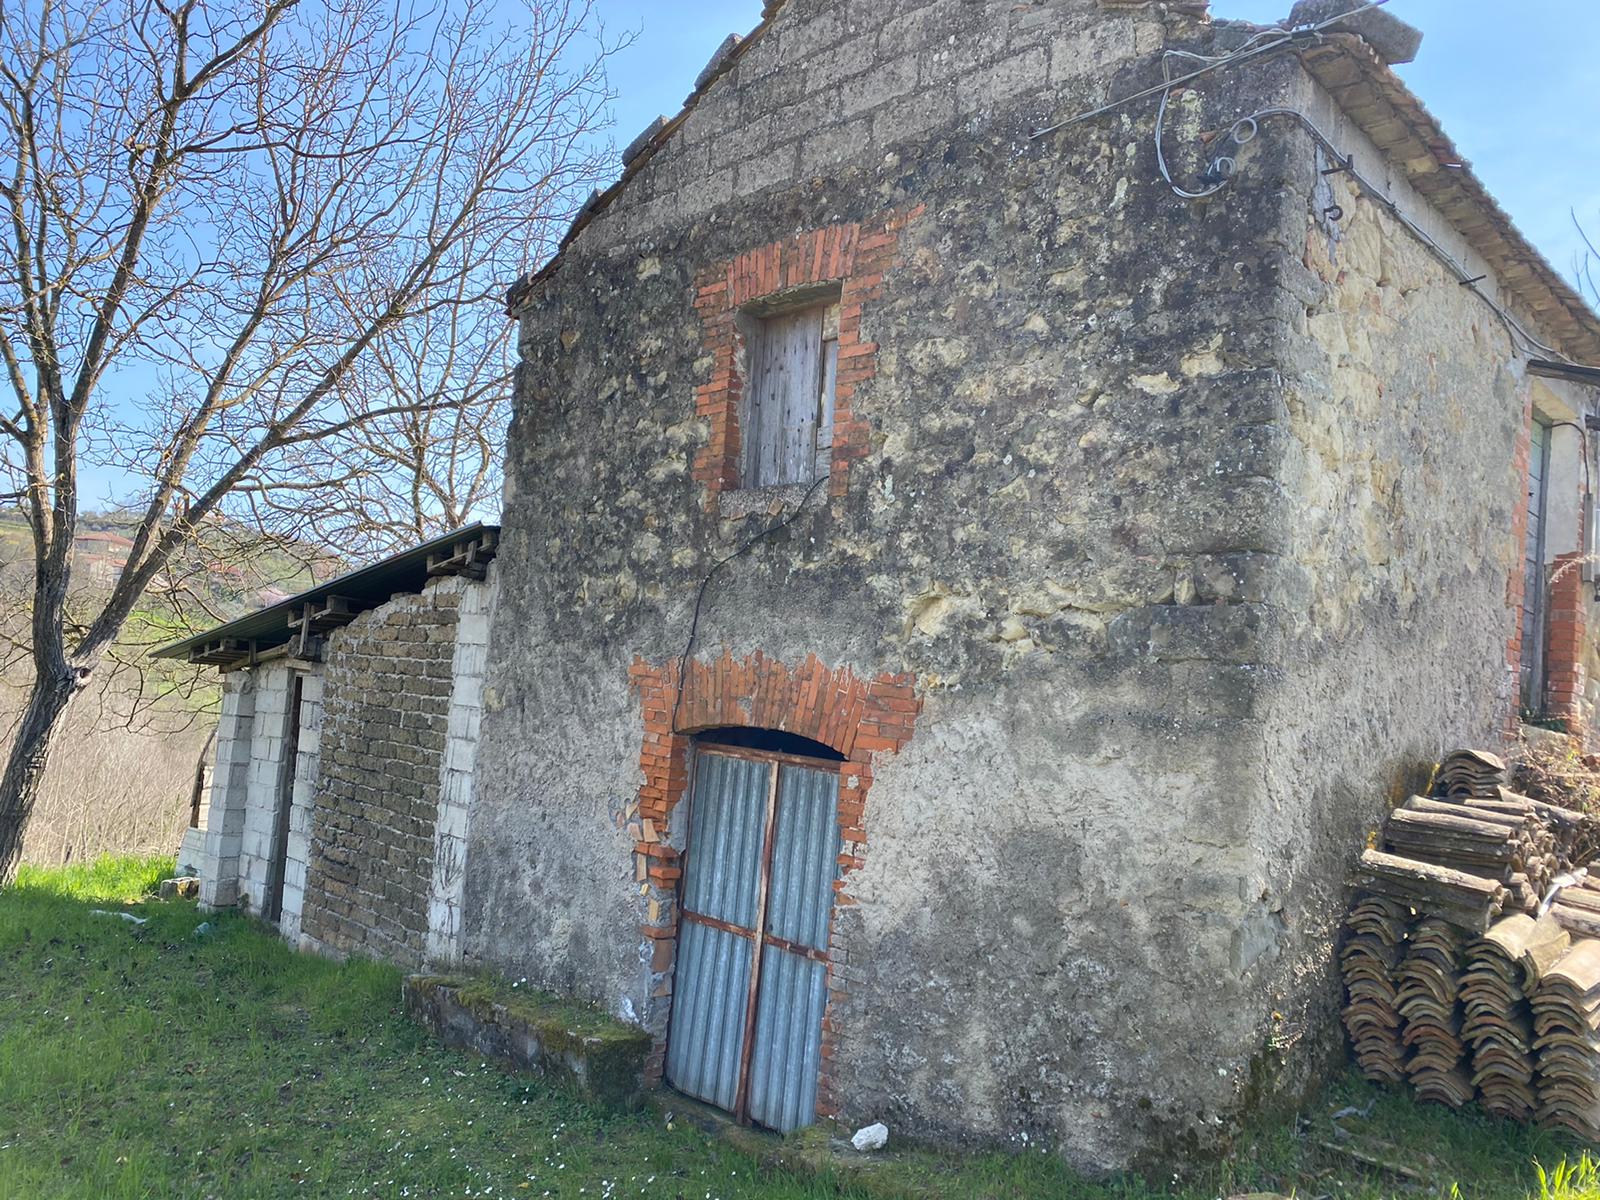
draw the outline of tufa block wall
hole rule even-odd
[[[324,658],[324,697],[317,787],[312,818],[302,926],[305,943],[338,953],[358,952],[406,965],[421,964],[427,952],[441,782],[449,736],[458,611],[467,582],[452,580],[430,585],[421,595],[397,597],[329,635]]]

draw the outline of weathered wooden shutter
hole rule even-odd
[[[812,477],[817,415],[815,397],[819,390],[821,316],[817,310],[770,318],[762,323],[753,373],[751,402],[752,426],[748,486],[759,487],[809,481]]]
[[[810,482],[826,473],[831,455],[834,388],[837,365],[838,307],[834,305],[766,318],[755,327],[751,341],[749,395],[745,432],[746,441],[744,483],[748,488]]]

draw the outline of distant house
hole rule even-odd
[[[483,968],[598,1003],[650,1032],[662,1083],[774,1130],[827,1118],[960,1142],[1050,1144],[1077,1163],[1115,1169],[1162,1147],[1212,1148],[1254,1106],[1298,1088],[1338,1036],[1333,948],[1351,862],[1385,801],[1446,747],[1493,744],[1525,716],[1586,732],[1597,696],[1586,422],[1599,411],[1600,320],[1513,227],[1391,65],[1415,49],[1415,33],[1380,11],[1322,26],[1328,3],[1297,11],[1299,33],[1208,19],[1201,0],[910,1],[768,0],[760,27],[718,51],[683,110],[629,146],[621,182],[588,205],[555,260],[511,290],[521,354],[502,531],[467,530],[165,650],[226,669],[203,898],[247,906],[308,948]],[[1158,110],[1164,67],[1191,79]]]
[[[106,531],[89,531],[78,533],[74,539],[75,546],[83,548],[88,552],[94,552],[112,555],[119,555],[125,559],[133,546],[132,540],[121,535]]]
[[[79,532],[74,539],[74,553],[83,556],[97,556],[116,560],[120,563],[125,563],[133,547],[132,540],[115,533],[103,531]]]
[[[103,531],[79,532],[74,538],[73,553],[76,580],[81,584],[86,583],[96,588],[107,588],[115,584],[127,562],[133,546],[132,540],[114,533]]]
[[[76,580],[98,587],[109,587],[115,584],[126,565],[127,555],[85,553],[75,545],[74,563]]]

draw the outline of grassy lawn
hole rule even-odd
[[[190,903],[155,901],[145,893],[172,865],[119,859],[67,871],[24,871],[16,887],[0,895],[0,1197],[542,1197],[768,1198],[912,1197],[1140,1200],[1162,1195],[1200,1200],[1258,1191],[1318,1197],[1600,1198],[1592,1168],[1542,1188],[1534,1162],[1570,1173],[1583,1162],[1571,1141],[1483,1117],[1422,1107],[1349,1078],[1340,1080],[1296,1122],[1260,1131],[1232,1161],[1164,1189],[1135,1180],[1091,1184],[1073,1177],[1046,1155],[954,1157],[916,1153],[881,1163],[870,1173],[795,1164],[817,1146],[748,1139],[736,1147],[660,1112],[605,1117],[539,1080],[515,1077],[434,1044],[400,1014],[398,972],[362,961],[339,965],[292,953],[263,929],[238,916],[204,917]],[[1343,1119],[1344,1139],[1333,1129],[1332,1111],[1371,1103],[1369,1116]],[[95,908],[138,913],[144,926],[92,912]],[[1364,1166],[1349,1151],[1405,1169]]]

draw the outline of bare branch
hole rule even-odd
[[[231,524],[377,552],[490,510],[499,486],[494,459],[508,406],[510,333],[498,305],[504,286],[549,253],[582,199],[609,168],[609,149],[595,136],[605,121],[607,55],[590,0],[459,0],[435,7],[406,0],[266,1],[250,8],[148,1],[44,0],[22,8],[0,3],[0,357],[10,395],[0,418],[0,470],[25,504],[35,555],[28,609],[34,693],[0,790],[0,879],[5,876],[47,746],[66,706],[102,663],[121,680],[140,659],[127,651],[131,616],[152,601],[171,619],[204,619],[208,605],[178,598],[199,547]],[[83,468],[111,466],[134,479],[132,548],[116,582],[87,609],[72,580]],[[154,693],[129,685],[137,709]]]

